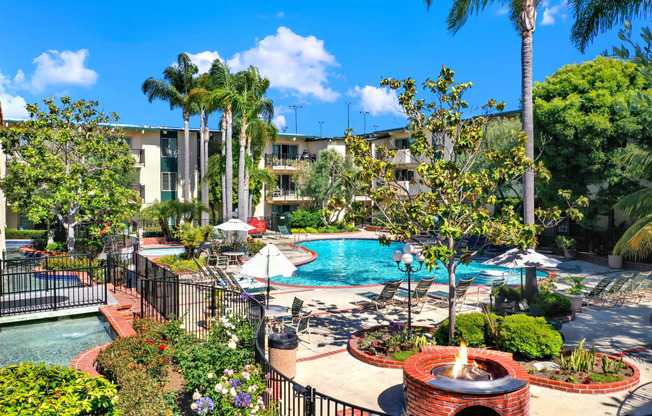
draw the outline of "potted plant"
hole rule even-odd
[[[576,240],[572,238],[566,237],[559,234],[556,238],[556,243],[558,247],[563,249],[565,258],[571,259],[575,258],[576,252],[575,248],[576,244]]]
[[[570,287],[564,290],[562,294],[570,299],[571,303],[571,310],[574,312],[581,312],[582,303],[583,299],[583,290],[586,286],[583,282],[586,276],[570,276],[562,279],[567,282],[570,283]]]

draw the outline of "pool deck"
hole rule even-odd
[[[379,311],[354,303],[354,294],[361,291],[380,291],[381,285],[366,289],[297,287],[275,285],[272,303],[290,307],[295,296],[304,301],[304,310],[313,310],[311,322],[312,335],[309,343],[307,336],[303,336],[297,354],[298,360],[296,381],[304,385],[310,385],[322,393],[359,405],[399,416],[402,400],[402,370],[375,367],[357,360],[348,352],[347,346],[351,333],[375,325],[383,325],[393,321],[405,323],[408,315],[405,310]],[[648,297],[645,302],[612,308],[597,309],[587,306],[572,322],[564,324],[562,329],[567,347],[571,348],[587,337],[587,345],[594,341],[599,351],[624,355],[641,370],[640,388],[627,392],[593,395],[582,395],[558,391],[531,385],[530,414],[534,416],[555,415],[652,415],[652,324],[650,318],[652,300]],[[551,268],[556,273],[588,276],[585,282],[591,287],[606,275],[627,272],[623,270],[617,271],[582,261],[573,261],[579,267],[571,272]],[[446,306],[413,314],[413,325],[438,326],[447,316]],[[293,237],[280,240],[272,240],[287,257],[296,264],[310,258],[312,254],[291,245]],[[375,233],[362,232],[353,234],[320,236],[311,238],[376,238]],[[480,311],[476,303],[467,302],[462,312]],[[486,292],[480,292],[480,300],[486,300]],[[477,300],[472,287],[470,300]],[[444,284],[432,290],[445,289]],[[559,289],[563,288],[566,283],[560,282]]]

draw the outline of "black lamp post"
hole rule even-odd
[[[414,247],[410,244],[404,244],[403,252],[399,251],[395,251],[393,254],[393,259],[397,264],[399,270],[407,274],[408,282],[408,332],[411,333],[411,274],[419,271],[423,266],[425,258],[421,252],[416,253],[416,259],[419,264],[417,267],[412,266],[413,260]]]

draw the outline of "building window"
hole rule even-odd
[[[162,172],[161,183],[161,191],[177,191],[177,173],[173,172]]]
[[[410,149],[412,145],[413,141],[411,138],[404,138],[400,139],[396,139],[395,142],[396,149],[400,150],[403,149]]]
[[[131,137],[125,137],[124,139],[128,146],[131,148],[131,139],[132,141]]]
[[[178,158],[178,146],[177,139],[173,138],[161,138],[161,157],[167,157]]]
[[[273,157],[280,159],[296,159],[298,154],[298,145],[276,144],[273,147]]]
[[[397,169],[395,172],[395,180],[398,181],[412,181],[414,177],[414,171],[409,169]]]

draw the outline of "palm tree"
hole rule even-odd
[[[528,138],[525,146],[526,154],[529,158],[534,158],[534,139],[532,89],[533,37],[539,0],[455,0],[447,18],[448,30],[454,34],[465,24],[469,16],[483,11],[486,6],[493,3],[500,3],[509,7],[509,16],[510,20],[521,37],[521,53],[522,93],[521,97],[522,109],[522,128]],[[523,183],[523,196],[524,218],[525,224],[535,225],[534,210],[534,171],[530,169],[524,174]],[[530,300],[536,298],[538,292],[536,274],[536,270],[532,268],[527,268],[526,279],[526,297]],[[428,8],[432,5],[433,0],[425,0]]]
[[[223,208],[222,218],[226,218],[226,205],[225,200],[226,196],[225,183],[225,173],[226,157],[222,154],[214,154],[208,158],[206,173],[203,179],[206,183],[214,183],[219,182],[221,185],[222,210]]]
[[[265,96],[271,82],[265,77],[261,77],[257,68],[251,66],[246,70],[237,74],[240,84],[240,93],[234,102],[239,116],[239,154],[238,177],[238,210],[243,221],[247,221],[251,210],[249,203],[249,177],[246,159],[247,154],[253,159],[251,148],[253,134],[266,130],[261,126],[268,126],[271,122],[274,110],[272,101]]]
[[[614,24],[621,24],[636,17],[641,17],[645,18],[652,14],[652,1],[648,0],[570,0],[570,5],[574,12],[575,22],[571,30],[571,39],[579,50],[583,53],[586,48],[597,34],[602,33],[612,28]]]
[[[231,73],[229,68],[226,63],[219,60],[215,60],[212,65],[209,73],[212,79],[214,88],[206,99],[215,101],[223,113],[222,124],[222,129],[224,140],[225,154],[226,155],[223,188],[223,206],[225,206],[225,212],[224,221],[231,219],[233,210],[233,143],[232,139],[233,133],[233,100],[239,95],[238,88],[237,77]]]
[[[176,64],[169,66],[163,71],[164,75],[164,80],[159,80],[151,77],[142,83],[142,91],[147,97],[150,104],[154,99],[158,99],[169,102],[170,109],[181,108],[184,122],[184,144],[183,199],[188,201],[191,197],[190,192],[190,161],[189,120],[190,116],[198,112],[197,106],[195,100],[190,96],[190,92],[196,85],[197,81],[194,76],[198,71],[197,66],[193,64],[187,54],[183,53],[178,55]]]
[[[158,222],[164,237],[166,241],[171,241],[171,234],[168,222],[172,215],[172,212],[169,206],[166,202],[159,202],[156,200],[152,204],[142,210],[140,214],[142,219],[148,221],[156,221]]]

